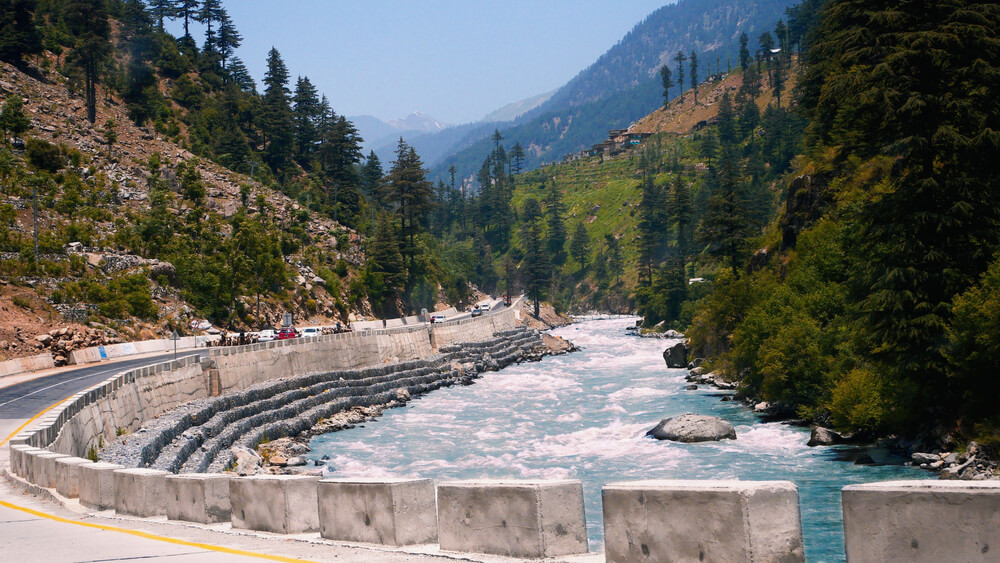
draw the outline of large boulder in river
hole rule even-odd
[[[674,345],[666,349],[662,354],[668,368],[687,368],[687,349],[685,344],[682,342]]]
[[[843,436],[832,430],[822,427],[816,427],[812,430],[810,439],[807,445],[811,447],[816,446],[828,446],[842,443],[845,441]]]
[[[690,413],[686,413],[679,416],[665,419],[646,434],[660,440],[668,440],[682,442],[692,442],[715,441],[726,439],[736,439],[737,435],[732,424],[722,419],[715,417]]]

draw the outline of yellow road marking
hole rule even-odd
[[[77,525],[100,530],[123,533],[147,539],[228,554],[289,563],[316,563],[314,561],[247,551],[219,546],[177,539],[141,531],[69,519],[19,506],[0,500],[0,506],[24,512],[35,516],[52,520],[58,522]]]
[[[19,427],[15,431],[0,442],[0,446],[2,446],[19,433],[27,426],[39,418],[46,413],[65,402],[74,396],[71,395],[48,407],[38,413],[29,419]]]

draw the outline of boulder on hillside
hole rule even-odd
[[[737,435],[732,424],[722,419],[715,417],[690,413],[686,413],[676,417],[663,419],[658,425],[648,432],[646,436],[651,436],[659,440],[667,440],[690,443],[694,442],[715,441],[726,439],[736,439]]]
[[[668,368],[687,368],[687,363],[686,357],[687,355],[687,349],[685,343],[678,343],[664,350],[663,357]]]
[[[816,427],[812,430],[810,439],[807,445],[811,447],[816,446],[828,446],[842,443],[846,440],[840,434],[830,429],[822,427]]]
[[[176,280],[177,273],[176,268],[171,262],[159,261],[154,263],[150,266],[149,275],[151,279],[156,280],[162,276],[165,279],[170,283],[173,284]]]

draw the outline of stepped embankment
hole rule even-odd
[[[262,441],[308,432],[323,420],[357,407],[404,404],[406,400],[445,386],[469,383],[483,372],[497,370],[522,360],[535,358],[543,344],[540,334],[532,329],[519,327],[495,333],[489,340],[448,345],[430,357],[357,369],[326,371],[261,382],[236,392],[194,400],[149,421],[135,432],[117,437],[99,453],[101,460],[129,467],[145,467],[178,473],[222,471],[232,464],[231,447],[253,447]]]

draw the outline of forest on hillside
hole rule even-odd
[[[641,240],[640,255],[660,243],[672,249],[663,261],[640,262],[637,300],[650,324],[662,319],[686,331],[696,356],[739,385],[747,395],[775,404],[788,416],[804,418],[869,437],[896,434],[918,439],[919,447],[949,448],[974,438],[994,449],[1000,441],[1000,425],[993,399],[1000,390],[995,373],[1000,361],[1000,270],[998,230],[1000,191],[989,163],[997,153],[1000,112],[993,101],[1000,90],[998,79],[1000,7],[988,2],[953,0],[927,5],[833,0],[803,3],[796,10],[814,24],[803,48],[803,74],[795,88],[795,114],[800,121],[789,170],[773,185],[778,191],[773,214],[758,214],[754,169],[761,167],[750,148],[759,142],[740,111],[720,111],[711,196],[697,259],[716,258],[708,286],[691,296],[681,274],[690,232],[675,194],[664,219],[645,212],[638,228],[650,223],[666,228],[666,242],[655,230]]]

